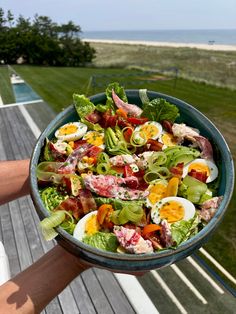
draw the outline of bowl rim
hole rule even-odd
[[[99,257],[103,257],[107,259],[123,262],[131,261],[142,262],[154,260],[159,260],[163,258],[170,257],[176,254],[184,251],[204,244],[204,239],[207,239],[214,229],[216,229],[220,223],[226,211],[233,194],[235,176],[233,159],[227,143],[219,130],[206,116],[193,106],[182,100],[172,96],[154,91],[148,90],[147,94],[151,99],[156,98],[163,98],[182,109],[194,112],[195,116],[206,121],[204,128],[205,129],[212,134],[211,129],[215,131],[217,136],[220,140],[223,147],[224,145],[224,155],[227,163],[230,169],[227,169],[227,174],[225,192],[228,198],[224,197],[216,213],[207,225],[193,237],[179,245],[176,249],[166,249],[162,251],[152,253],[135,255],[126,253],[120,254],[101,250],[90,246],[78,240],[68,233],[61,227],[56,228],[58,235],[56,238],[60,245],[60,237],[61,237],[68,242],[69,241],[80,250]],[[37,188],[36,168],[39,160],[40,152],[45,140],[47,134],[54,128],[55,124],[60,124],[63,120],[63,118],[74,111],[74,105],[72,104],[63,111],[61,112],[51,121],[38,138],[33,150],[30,163],[30,178],[31,196],[39,216],[41,219],[50,215],[45,209]],[[137,89],[124,89],[128,98],[137,97],[139,90]],[[91,101],[105,96],[104,92],[88,97]]]

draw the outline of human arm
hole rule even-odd
[[[77,257],[74,256],[58,245],[57,245],[35,263],[0,287],[0,314],[19,314],[19,313],[23,314],[40,313],[47,305],[55,297],[75,278],[86,269],[89,267]]]
[[[1,205],[22,196],[29,194],[30,190],[29,183],[29,166],[30,160],[28,159],[26,160],[3,161],[0,161],[0,205]]]

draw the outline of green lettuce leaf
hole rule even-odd
[[[171,225],[171,231],[173,242],[174,242],[176,247],[183,242],[187,240],[193,236],[198,232],[198,229],[199,219],[197,214],[195,214],[195,216],[191,219],[186,221],[184,220],[179,221],[172,224]]]
[[[76,110],[80,118],[83,118],[89,114],[95,111],[95,106],[88,98],[83,95],[75,94],[73,94],[73,99],[75,107]]]
[[[149,120],[159,122],[163,120],[167,120],[173,122],[174,122],[179,115],[179,112],[178,107],[161,98],[156,98],[158,99],[154,99],[150,102],[145,104],[144,103],[142,116],[149,118]]]
[[[101,249],[107,251],[116,252],[117,248],[119,244],[117,239],[115,235],[112,233],[110,233],[98,232],[94,234],[89,236],[88,235],[83,238],[83,242],[87,244],[96,248]]]

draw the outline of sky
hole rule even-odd
[[[15,17],[22,15],[26,18],[32,18],[35,14],[48,16],[55,22],[60,23],[66,23],[71,20],[82,28],[82,31],[117,30],[154,30],[177,29],[236,29],[236,0],[120,0],[116,1],[112,0],[19,0],[0,0],[0,6],[5,12],[9,10],[13,13]]]

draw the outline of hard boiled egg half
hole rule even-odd
[[[100,226],[97,220],[97,211],[93,211],[87,214],[79,220],[74,230],[73,235],[75,238],[81,241],[82,241],[85,236],[94,234],[99,231]]]
[[[155,206],[159,201],[165,197],[167,189],[167,183],[164,181],[160,180],[153,184],[149,185],[148,192],[149,190],[149,193],[146,199],[146,205],[151,208]]]
[[[104,139],[104,134],[103,132],[93,131],[89,131],[84,135],[83,139],[87,141],[87,143],[91,144],[92,145],[97,146],[101,148],[105,148]]]
[[[182,220],[188,220],[194,217],[195,213],[195,207],[192,202],[191,202],[184,198],[178,197],[167,197],[162,199],[152,208],[151,213],[151,217],[154,223],[159,224],[162,219],[166,219],[168,223],[173,223]]]
[[[164,149],[168,147],[177,145],[178,143],[177,138],[174,137],[174,135],[165,131],[163,131],[161,135],[159,141],[164,144],[163,145],[162,149]]]
[[[55,137],[63,141],[74,141],[79,139],[83,137],[87,130],[87,126],[84,124],[80,122],[70,122],[72,123],[68,123],[60,127],[55,133]]]
[[[157,140],[155,139],[159,138],[162,132],[162,126],[160,123],[153,121],[149,121],[145,123],[136,127],[134,131],[135,136],[135,140],[137,140],[139,136],[141,140],[146,139],[144,140],[152,139]]]
[[[184,177],[193,170],[195,170],[201,172],[206,172],[207,174],[207,178],[206,183],[209,183],[215,180],[218,176],[218,169],[214,162],[209,160],[198,158],[185,165],[183,171],[183,177]]]

